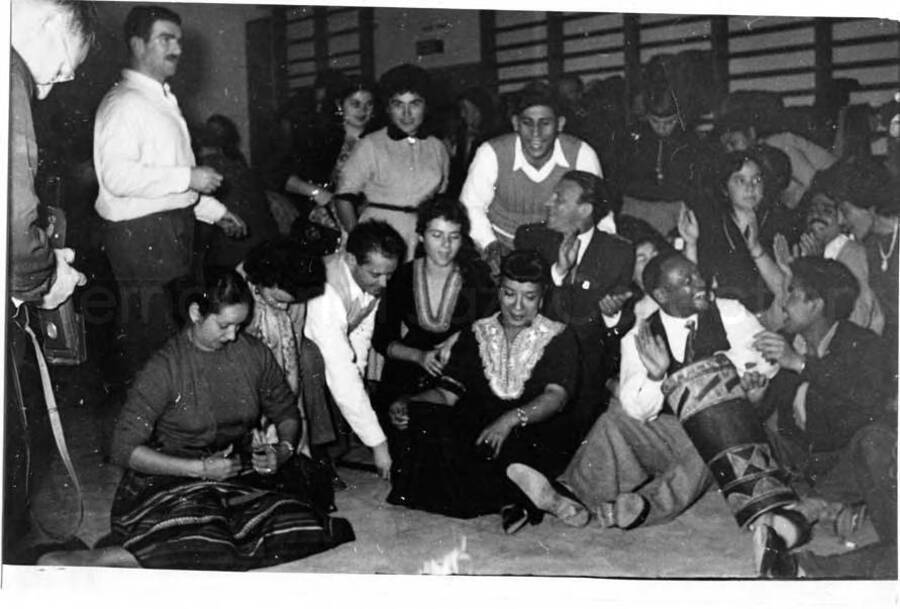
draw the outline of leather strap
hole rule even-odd
[[[42,349],[36,336],[27,320],[27,308],[24,329],[31,339],[33,344],[39,368],[43,391],[53,435],[61,457],[77,493],[79,508],[78,520],[71,534],[65,538],[73,537],[81,527],[84,517],[84,501],[82,489],[69,454],[48,367]]]

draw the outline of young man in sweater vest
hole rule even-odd
[[[599,159],[593,149],[583,141],[562,132],[566,122],[553,90],[545,83],[537,82],[525,86],[518,94],[512,121],[513,131],[482,144],[476,151],[460,196],[471,218],[471,236],[496,274],[499,270],[500,257],[512,249],[516,230],[519,226],[543,221],[545,214],[544,204],[551,196],[555,186],[567,171],[575,169],[602,176]]]

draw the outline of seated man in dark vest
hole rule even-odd
[[[636,325],[622,340],[622,359],[618,399],[612,401],[608,410],[599,418],[556,485],[523,468],[515,475],[530,482],[519,487],[530,488],[532,501],[572,526],[583,526],[592,515],[603,526],[625,528],[667,522],[677,517],[704,493],[712,480],[708,469],[680,421],[664,406],[663,382],[681,368],[721,353],[732,363],[748,389],[746,399],[756,403],[762,398],[757,375],[771,377],[778,370],[753,347],[754,336],[763,330],[758,320],[737,301],[723,299],[714,301],[696,266],[677,252],[658,255],[648,263],[643,274],[644,287],[661,309]],[[797,512],[783,510],[768,512],[748,525],[779,535],[787,547],[798,544],[805,536],[808,526]],[[767,469],[772,461],[769,446],[754,443],[754,459]],[[761,546],[768,540],[760,537]]]
[[[866,507],[880,541],[843,554],[822,557],[800,552],[794,565],[809,577],[840,577],[897,578],[897,548],[896,409],[887,406],[891,388],[884,345],[876,334],[847,321],[860,291],[856,279],[842,263],[820,258],[802,258],[791,264],[791,281],[785,303],[785,332],[797,335],[793,344],[780,334],[768,331],[759,334],[755,343],[764,356],[779,363],[781,370],[772,380],[762,403],[765,413],[777,412],[773,442],[780,462],[803,478],[806,511],[842,536],[854,532]]]
[[[634,252],[630,242],[616,234],[616,227],[611,208],[611,195],[603,179],[584,171],[568,171],[560,180],[545,205],[547,211],[546,223],[523,225],[516,230],[515,249],[536,249],[551,269],[553,285],[545,301],[545,314],[550,318],[570,325],[574,330],[581,349],[581,383],[575,408],[577,423],[587,431],[605,407],[609,397],[604,394],[605,381],[616,372],[615,365],[618,358],[611,355],[618,350],[618,334],[607,329],[616,329],[622,316],[621,305],[632,295],[628,288],[634,266]]]
[[[502,135],[483,144],[477,149],[459,198],[467,209],[471,223],[471,236],[495,272],[499,272],[500,255],[511,251],[516,230],[519,226],[542,221],[545,215],[544,206],[561,176],[572,168],[602,176],[599,159],[592,147],[575,137],[562,133],[566,120],[553,90],[542,82],[527,84],[518,94],[512,119],[513,133]]]

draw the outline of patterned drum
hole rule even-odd
[[[722,354],[687,366],[668,376],[661,388],[670,407],[681,422],[696,448],[711,470],[739,525],[743,527],[760,515],[774,508],[796,502],[798,498],[793,490],[785,483],[786,475],[775,460],[763,427],[752,405],[748,402],[733,364]]]

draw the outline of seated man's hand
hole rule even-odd
[[[598,303],[602,315],[608,317],[612,317],[621,311],[624,305],[632,295],[632,291],[628,291],[618,294],[606,294]]]
[[[223,176],[218,172],[210,167],[204,166],[190,168],[190,175],[189,188],[204,194],[210,194],[219,188],[223,180]]]
[[[783,368],[799,372],[803,367],[805,363],[804,357],[797,353],[785,337],[775,332],[765,330],[754,335],[753,347],[762,354],[764,358],[772,362],[776,362]]]
[[[409,419],[408,412],[407,402],[401,399],[396,401],[389,406],[389,417],[393,426],[399,430],[405,430],[408,426]]]
[[[392,461],[388,449],[387,441],[386,441],[372,448],[373,452],[374,462],[378,474],[382,479],[389,480],[391,471]]]
[[[759,403],[763,397],[768,384],[768,379],[763,374],[754,371],[748,370],[741,379],[741,385],[744,390],[748,400],[753,404]]]
[[[216,224],[223,230],[228,237],[238,239],[245,237],[247,234],[247,226],[243,220],[237,215],[230,211],[227,211]]]
[[[70,265],[74,261],[75,255],[73,250],[68,248],[54,250],[56,262],[56,272],[55,279],[50,289],[44,296],[40,304],[40,308],[49,310],[56,309],[70,297],[76,287],[86,284],[86,276]]]
[[[665,377],[670,364],[670,360],[666,346],[661,338],[652,334],[648,322],[641,322],[635,337],[635,342],[639,358],[647,370],[648,379],[659,382]]]

